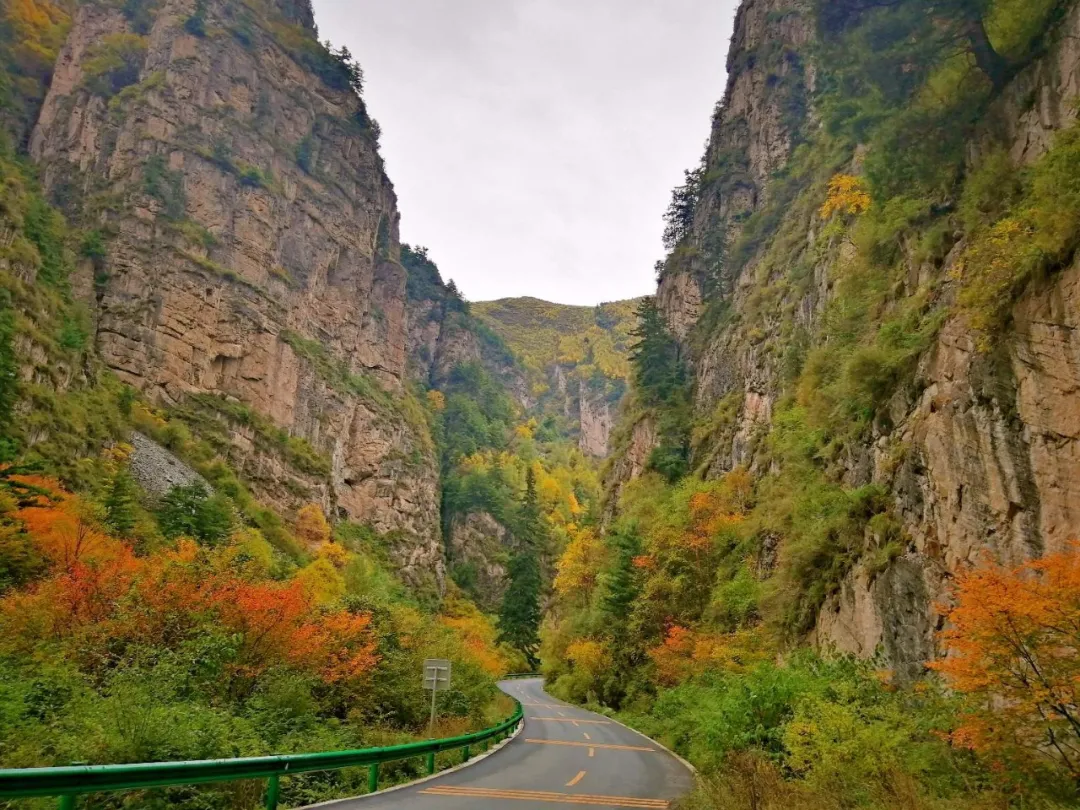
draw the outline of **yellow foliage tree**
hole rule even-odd
[[[588,528],[578,529],[572,525],[568,527],[570,540],[563,554],[557,564],[557,572],[553,583],[556,593],[562,598],[573,598],[584,603],[588,603],[597,582],[598,573],[603,556],[603,546],[593,531]]]
[[[295,530],[297,537],[310,548],[317,548],[330,540],[331,530],[322,510],[318,504],[311,503],[301,508],[298,512]]]
[[[868,210],[871,204],[871,199],[863,179],[852,175],[838,174],[829,180],[827,197],[820,210],[821,218],[827,218],[838,212],[844,214],[860,214]]]
[[[306,595],[315,603],[319,605],[328,605],[334,603],[344,595],[346,588],[344,579],[341,574],[334,566],[332,562],[324,556],[319,556],[310,564],[299,571],[296,578],[301,584]]]
[[[610,652],[605,644],[593,639],[585,638],[576,640],[567,647],[566,655],[573,665],[575,671],[584,675],[592,682],[610,667],[611,659]]]

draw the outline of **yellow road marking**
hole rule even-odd
[[[590,740],[591,738],[589,734],[585,732],[583,732],[583,735],[586,740]]]
[[[570,722],[576,724],[580,723],[591,724],[611,724],[610,721],[586,719],[574,718],[550,717],[533,716],[528,719],[531,719],[543,721],[566,722]]]
[[[579,742],[559,740],[526,739],[525,742],[541,744],[562,745],[584,747],[589,747],[620,750],[629,750],[636,751],[655,752],[656,749],[648,747],[642,747],[612,744],[594,744]]]
[[[583,779],[586,774],[586,770],[580,770],[578,774],[567,783],[566,784],[567,787],[571,787],[575,785]]]
[[[519,800],[615,807],[640,808],[644,810],[666,810],[670,804],[666,800],[600,795],[562,793],[505,789],[492,789],[446,786],[435,786],[419,792],[424,795],[464,797]]]
[[[565,717],[565,716],[562,711],[558,712],[556,713],[561,717]],[[547,718],[537,718],[540,719],[549,719]]]
[[[590,757],[594,757],[595,755],[595,748],[590,746],[588,756]]]
[[[522,702],[523,707],[524,706],[542,707],[549,708],[564,708],[563,704],[536,703],[538,702]]]
[[[578,728],[579,724],[577,720],[573,720],[571,721],[574,726]],[[586,721],[584,722],[589,722],[587,721]]]

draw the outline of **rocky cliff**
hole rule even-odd
[[[762,579],[798,565],[811,512],[775,505],[791,495],[790,481],[855,499],[881,496],[848,540],[841,525],[815,543],[841,572],[837,580],[819,579],[820,600],[792,625],[822,646],[874,657],[903,676],[913,676],[936,654],[937,610],[955,572],[988,556],[1013,564],[1063,547],[1080,536],[1077,482],[1080,471],[1080,344],[1076,338],[1080,269],[1066,249],[1063,262],[1016,282],[1014,295],[988,335],[969,304],[990,281],[970,281],[982,231],[963,211],[977,192],[975,179],[924,194],[909,186],[888,199],[911,206],[905,214],[881,214],[868,197],[846,203],[847,218],[826,216],[827,200],[840,196],[828,179],[843,176],[855,188],[876,192],[885,171],[867,163],[882,155],[888,132],[864,140],[834,136],[838,80],[823,90],[813,54],[825,53],[823,27],[812,3],[744,0],[730,51],[727,92],[717,109],[705,157],[669,213],[670,254],[662,270],[656,301],[692,367],[693,426],[685,440],[692,467],[708,478],[746,467],[758,480],[757,545],[774,563],[757,568]],[[1066,2],[1046,17],[1046,32],[999,88],[971,79],[984,105],[977,120],[955,125],[962,134],[950,176],[977,177],[998,154],[1013,176],[1026,177],[1076,119],[1080,85],[1080,9]],[[621,430],[625,441],[610,468],[607,485],[615,501],[625,482],[641,474],[657,440],[654,414],[637,412]],[[910,158],[899,152],[889,157],[896,164]]]
[[[167,0],[124,7],[90,4],[79,7],[31,139],[30,150],[51,200],[104,239],[104,255],[83,262],[75,287],[92,307],[97,348],[109,369],[164,407],[179,406],[195,397],[230,427],[230,454],[260,495],[286,511],[312,499],[339,515],[394,534],[397,562],[411,577],[442,580],[437,466],[425,418],[405,388],[407,343],[406,274],[400,263],[396,199],[377,150],[377,129],[358,96],[360,73],[347,55],[331,53],[318,44],[308,4]],[[269,450],[237,417],[239,403],[314,448],[327,464],[314,473]]]

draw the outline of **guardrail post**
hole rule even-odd
[[[368,766],[368,792],[373,793],[377,791],[378,787],[379,766],[378,763],[374,763]]]
[[[59,810],[74,810],[76,801],[76,794],[66,794],[59,797]]]
[[[427,771],[428,775],[434,774],[435,770],[435,752],[434,751],[427,753]]]
[[[463,763],[467,761],[470,757],[470,746],[467,745],[463,747],[462,760]]]
[[[279,776],[275,774],[270,776],[267,783],[265,803],[265,810],[276,810],[279,799],[280,787],[279,780]]]

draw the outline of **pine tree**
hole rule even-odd
[[[637,309],[638,327],[631,333],[637,340],[631,355],[638,394],[648,406],[669,402],[685,389],[687,378],[686,369],[678,343],[668,330],[666,323],[656,304],[655,297],[643,298]]]
[[[509,585],[503,599],[499,617],[499,641],[507,643],[522,652],[532,668],[538,665],[539,631],[541,621],[540,596],[542,585],[539,555],[547,538],[537,497],[534,471],[530,467],[527,474],[526,493],[515,525],[515,534],[521,547],[509,564]]]
[[[656,410],[659,441],[650,457],[649,466],[673,482],[685,475],[689,464],[690,404],[689,373],[678,342],[669,331],[653,297],[644,298],[636,311],[640,322],[633,334],[638,340],[631,355],[637,396],[641,403]]]
[[[612,566],[604,578],[604,587],[601,599],[601,608],[616,622],[624,622],[630,613],[633,604],[638,596],[634,565],[634,559],[640,552],[640,539],[634,531],[612,531],[608,536],[608,541],[614,548],[614,558]]]
[[[136,493],[135,484],[128,470],[119,470],[113,477],[104,505],[106,510],[105,523],[111,530],[121,537],[130,537],[136,522],[135,506],[136,500]]]

